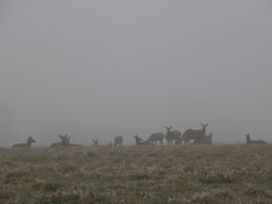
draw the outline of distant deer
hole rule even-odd
[[[177,130],[172,130],[174,131],[170,130],[173,128],[171,127],[169,127],[165,126],[166,130],[167,130],[165,136],[165,138],[167,142],[167,144],[172,144],[173,141],[175,141],[175,145],[176,144],[180,143],[177,141],[180,139],[181,133],[181,132]]]
[[[33,136],[29,136],[26,143],[21,143],[15,144],[11,147],[14,148],[31,148],[31,144],[33,143],[37,143],[36,142],[32,137]]]
[[[158,140],[162,146],[163,143],[164,133],[160,133],[159,131],[159,133],[155,133],[151,134],[149,138],[148,137],[147,141],[153,143],[151,144],[156,144]]]
[[[51,148],[62,147],[67,147],[69,145],[69,141],[71,137],[68,137],[68,135],[63,135],[65,136],[59,135],[59,137],[61,140],[61,142],[51,144],[50,146]]]
[[[194,144],[212,144],[212,139],[213,135],[211,132],[209,135],[205,135],[202,137],[198,139],[195,139],[193,143]]]
[[[114,146],[120,146],[118,147],[122,146],[123,140],[123,136],[119,135],[115,137],[114,140]]]
[[[194,140],[201,140],[202,138],[206,133],[206,131],[208,124],[202,124],[201,122],[202,130],[187,129],[184,133],[182,137],[182,140],[187,144],[191,139]]]
[[[66,143],[68,147],[83,147],[83,145],[77,144],[71,144],[70,141],[71,137],[69,136],[70,137],[66,137]]]
[[[141,139],[138,135],[135,135],[134,138],[137,146],[138,145],[151,145],[153,144],[149,141],[148,140],[144,141],[143,141],[142,137]]]
[[[99,139],[94,140],[96,139],[92,139],[93,143],[94,146],[98,146]]]
[[[247,144],[266,144],[266,142],[262,140],[251,140],[251,138],[250,134],[247,134],[245,135],[246,137]]]

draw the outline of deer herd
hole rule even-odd
[[[212,140],[213,134],[211,133],[207,134],[206,131],[209,124],[201,124],[202,129],[187,129],[183,134],[178,130],[172,130],[172,127],[165,126],[166,133],[160,132],[154,133],[150,135],[148,139],[144,140],[137,135],[133,136],[135,140],[137,146],[140,145],[154,145],[158,143],[163,146],[163,140],[165,139],[168,145],[173,144],[212,144]],[[70,141],[71,137],[67,135],[59,135],[60,142],[54,143],[50,145],[50,148],[54,148],[77,147],[81,147],[84,145],[75,144],[71,144]],[[29,136],[26,143],[19,143],[12,146],[12,148],[30,148],[32,143],[36,143],[36,139],[35,141],[32,137],[33,136]],[[119,135],[114,138],[113,142],[111,142],[107,145],[117,147],[121,147],[123,142],[123,136]],[[251,140],[250,134],[246,134],[246,144],[266,144],[266,142],[262,140]],[[93,145],[98,147],[99,139],[92,139]]]

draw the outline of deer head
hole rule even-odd
[[[169,126],[165,126],[165,127],[167,131],[167,133],[170,133],[171,132],[172,126],[167,127]]]
[[[203,133],[205,134],[206,132],[206,128],[207,130],[208,123],[206,124],[201,123]]]
[[[33,136],[29,136],[27,140],[28,145],[29,144],[34,143],[36,143],[36,139],[35,141],[32,137]]]
[[[144,140],[137,135],[134,136],[134,137],[137,143],[138,142],[142,142]]]
[[[63,135],[59,135],[60,138],[63,145],[66,145],[70,143],[70,141],[69,141],[71,137],[68,137],[67,133],[66,135],[62,136]]]
[[[99,139],[94,140],[96,139],[92,139],[94,145],[97,146],[99,141]]]

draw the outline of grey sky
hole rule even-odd
[[[117,134],[123,134],[127,143],[133,143],[132,135],[137,134],[145,138],[152,132],[164,131],[164,125],[171,125],[176,129],[183,131],[187,128],[200,128],[200,122],[209,122],[208,132],[213,132],[215,142],[244,142],[244,133],[250,132],[254,138],[260,138],[272,141],[272,95],[271,91],[272,63],[272,11],[272,3],[267,0],[240,0],[220,1],[216,0],[198,1],[163,0],[135,1],[120,0],[112,1],[32,0],[18,1],[1,0],[0,5],[0,112],[0,127],[1,145],[7,145],[24,140],[30,133],[38,140],[40,145],[47,145],[57,140],[57,135],[64,133],[71,134],[73,142],[89,144],[92,138],[100,138],[105,144]]]

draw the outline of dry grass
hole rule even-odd
[[[206,203],[210,204],[231,203],[245,203],[249,204],[262,203],[272,203],[272,145],[218,145],[188,146],[184,145],[172,146],[156,146],[126,147],[114,149],[107,147],[72,148],[59,150],[43,148],[28,150],[22,150],[0,149],[0,203],[23,203],[27,204],[36,203],[42,204],[75,203],[83,204],[94,203],[144,203],[153,204],[167,203],[171,204],[180,203]]]

